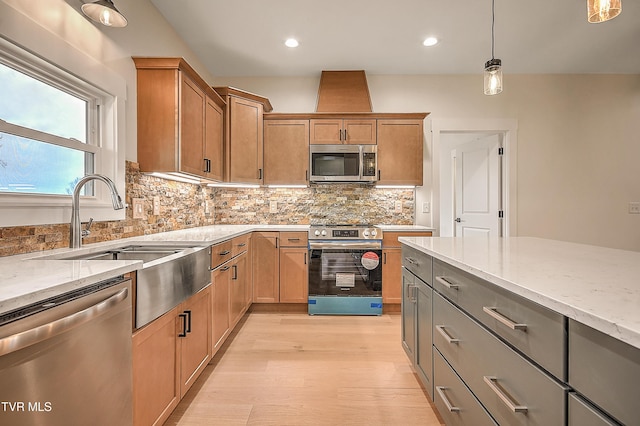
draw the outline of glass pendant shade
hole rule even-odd
[[[503,77],[501,63],[501,59],[492,59],[487,61],[485,65],[484,76],[484,95],[495,95],[501,93],[503,89]]]
[[[110,27],[125,27],[127,24],[127,20],[116,8],[111,0],[100,0],[95,2],[83,4],[81,8],[83,13],[88,17],[94,21]]]
[[[597,23],[606,21],[614,18],[620,14],[621,10],[621,0],[588,0],[588,23]]]

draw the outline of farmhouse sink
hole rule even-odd
[[[126,245],[112,247],[99,250],[88,248],[71,252],[41,257],[38,259],[67,260],[106,261],[119,260],[143,260],[143,268],[137,271],[135,290],[135,329],[140,328],[169,311],[182,302],[205,287],[211,282],[210,263],[210,247],[205,243],[131,242]]]

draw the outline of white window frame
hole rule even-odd
[[[41,76],[51,77],[58,86],[61,82],[72,92],[94,97],[98,101],[90,108],[97,108],[99,113],[99,122],[89,122],[88,138],[87,144],[70,140],[59,141],[64,146],[80,144],[83,151],[95,150],[95,173],[106,175],[113,180],[123,200],[125,199],[125,167],[124,160],[126,81],[99,62],[73,47],[60,37],[39,26],[17,11],[0,3],[0,14],[5,15],[0,35],[0,54],[3,58],[21,67],[38,70]],[[12,193],[0,193],[0,227],[69,223],[71,214],[71,196]],[[80,212],[81,221],[87,221],[91,217],[98,221],[125,219],[125,210],[113,210],[109,190],[100,181],[94,185],[94,196],[82,196]],[[97,130],[91,137],[92,129]]]

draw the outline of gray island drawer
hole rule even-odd
[[[607,417],[578,395],[570,391],[568,401],[568,426],[618,426],[618,424]]]
[[[403,245],[402,248],[402,265],[423,281],[432,286],[432,257],[424,253],[409,246]]]
[[[640,412],[638,392],[640,388],[640,350],[612,337],[573,320],[569,320],[569,384],[581,394],[617,420],[628,426],[640,425]]]
[[[502,425],[552,426],[565,424],[566,404],[566,387],[517,353],[437,293],[434,293],[433,323],[434,327],[433,340],[435,346],[498,423]]]
[[[516,348],[559,379],[566,380],[565,358],[566,354],[566,342],[565,319],[562,315],[439,260],[433,259],[433,288]]]

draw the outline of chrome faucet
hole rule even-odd
[[[105,176],[97,174],[93,174],[85,176],[79,180],[74,189],[72,199],[72,209],[70,227],[70,248],[77,248],[81,247],[82,237],[81,224],[79,214],[79,204],[80,192],[84,184],[92,180],[99,180],[105,183],[110,189],[111,193],[113,208],[117,210],[124,208],[121,198],[112,180]]]

